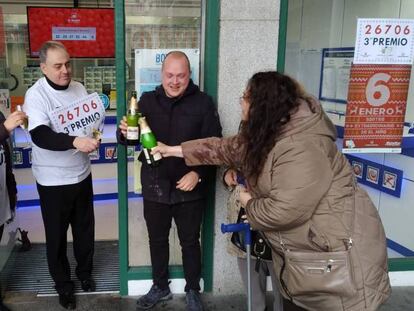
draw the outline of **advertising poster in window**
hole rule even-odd
[[[165,57],[173,49],[136,49],[135,52],[135,90],[136,88],[138,99],[143,92],[151,91],[161,84],[161,67]],[[199,85],[199,72],[200,54],[198,49],[178,49],[186,54],[190,62],[191,70],[191,78],[196,85]]]
[[[345,126],[343,145],[343,153],[400,153],[409,84],[411,69],[411,65],[387,64],[382,65],[378,64],[354,64],[351,69],[351,77],[349,83],[348,101],[346,113]]]
[[[410,19],[388,19],[363,18],[358,19],[356,39],[355,49],[354,64],[412,64],[414,52],[414,36],[413,32],[414,26],[414,20]]]

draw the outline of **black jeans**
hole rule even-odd
[[[49,271],[55,283],[58,293],[74,289],[71,280],[70,267],[67,256],[67,232],[69,224],[71,225],[73,240],[74,255],[77,262],[76,273],[77,277],[81,280],[89,278],[91,274],[94,249],[94,218],[93,201],[92,178],[90,174],[86,179],[76,184],[57,186],[43,186],[37,183],[37,188],[39,193],[42,216],[45,230],[46,240],[46,248]]]
[[[200,287],[199,285],[201,274],[201,252],[199,239],[200,237],[200,229],[203,213],[205,206],[205,200],[199,200],[170,205],[144,200],[144,217],[146,221],[148,232],[152,267],[153,283],[163,289],[167,288],[169,275],[168,271],[169,255],[169,243],[168,239],[172,220],[173,218],[177,227],[178,235],[182,251],[183,266],[186,283],[185,290],[187,292],[191,289],[199,291]]]

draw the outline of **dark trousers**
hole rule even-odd
[[[179,240],[181,245],[184,274],[186,282],[185,291],[187,292],[191,289],[199,291],[200,289],[199,283],[201,274],[201,252],[199,239],[200,237],[200,228],[205,204],[205,200],[200,200],[170,205],[144,200],[144,217],[146,221],[148,232],[152,267],[153,283],[163,289],[168,287],[168,281],[169,275],[168,271],[169,255],[169,240],[168,240],[172,219],[174,219],[177,227]]]
[[[4,225],[3,223],[0,227],[0,241],[1,241],[4,230]],[[1,305],[3,301],[2,297],[3,291],[2,293],[1,283],[0,285],[0,303]]]
[[[94,249],[94,219],[93,200],[92,179],[90,174],[86,179],[76,184],[57,186],[44,186],[37,184],[46,238],[46,248],[49,271],[55,283],[58,293],[74,289],[71,280],[70,267],[67,256],[67,232],[69,224],[71,225],[73,240],[74,255],[77,262],[76,273],[77,277],[81,280],[89,278],[91,274]]]

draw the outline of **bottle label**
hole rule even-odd
[[[137,127],[128,126],[127,129],[127,140],[138,140],[139,136],[139,128]]]
[[[151,154],[151,151],[152,149],[143,148],[144,154],[148,165],[149,164],[153,164],[151,163],[156,162],[162,159],[162,157],[160,153],[159,152],[155,154]]]
[[[158,152],[154,154],[153,153],[153,157],[155,161],[158,161],[162,159],[162,157],[160,153]]]

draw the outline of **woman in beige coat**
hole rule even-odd
[[[227,138],[211,138],[192,141],[173,147],[160,144],[156,149],[165,156],[184,156],[187,165],[226,165],[240,169],[246,177],[249,186],[240,194],[240,200],[245,207],[248,221],[253,229],[263,231],[272,246],[274,267],[279,276],[283,295],[304,309],[317,311],[360,310],[374,310],[390,296],[390,287],[387,269],[387,256],[384,230],[378,212],[365,191],[356,186],[352,170],[347,160],[337,148],[335,127],[323,111],[319,103],[303,91],[296,81],[276,72],[258,72],[250,79],[243,97],[242,110],[244,122],[239,135]],[[292,295],[287,280],[283,257],[286,251],[314,253],[346,251],[350,249],[354,289],[353,294],[318,292]],[[312,280],[312,274],[300,281],[304,285]]]

